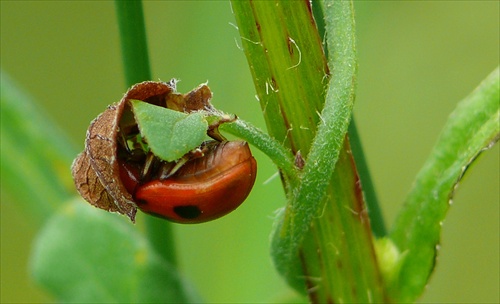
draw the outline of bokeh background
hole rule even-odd
[[[434,2],[360,1],[355,3],[359,46],[359,82],[355,114],[382,207],[388,223],[392,222],[416,174],[426,158],[450,112],[477,84],[499,64],[499,1],[444,1]],[[125,89],[114,6],[112,1],[1,1],[1,68],[25,88],[67,134],[77,149],[82,149],[88,123],[109,104],[119,100]],[[145,1],[144,6],[153,79],[179,78],[178,91],[185,92],[208,80],[214,95],[213,104],[265,128],[244,54],[238,47],[239,39],[229,3],[225,1]],[[270,302],[285,297],[289,291],[274,270],[269,255],[269,236],[274,211],[285,203],[279,179],[264,183],[277,171],[268,159],[254,149],[260,167],[256,185],[247,202],[232,214],[215,222],[190,226],[175,225],[175,230],[182,271],[191,279],[208,302]],[[482,155],[480,161],[469,170],[461,184],[443,228],[442,245],[436,271],[421,302],[499,302],[499,145]],[[15,194],[6,195],[2,189],[1,214],[1,302],[53,302],[53,298],[33,283],[29,276],[28,264],[31,247],[38,230],[8,198]],[[138,219],[141,226],[142,214]]]

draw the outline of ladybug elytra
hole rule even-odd
[[[180,223],[200,223],[212,220],[223,216],[237,208],[248,196],[255,181],[257,166],[247,143],[243,141],[210,141],[206,146],[203,156],[191,159],[181,166],[177,171],[167,178],[155,177],[147,181],[141,181],[140,172],[132,164],[121,163],[120,175],[125,186],[132,195],[139,209],[146,213]]]

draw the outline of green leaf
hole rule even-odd
[[[75,193],[74,187],[70,174],[70,165],[77,152],[61,129],[54,125],[49,117],[10,78],[6,73],[1,71],[1,95],[0,99],[1,111],[0,127],[2,144],[1,155],[1,170],[2,194],[6,192],[9,198],[5,203],[15,203],[32,219],[39,223],[49,216],[51,212]]]
[[[132,100],[133,110],[142,136],[146,138],[149,146],[153,153],[162,159],[168,161],[174,161],[180,158],[187,153],[197,147],[205,140],[208,124],[203,113],[199,112],[195,112],[188,114],[153,105],[148,103],[136,100]]]
[[[398,301],[405,302],[412,302],[422,293],[433,270],[438,249],[441,227],[447,211],[450,207],[455,189],[467,170],[480,153],[489,148],[499,139],[500,133],[499,121],[500,117],[499,102],[499,93],[500,87],[499,70],[497,67],[470,95],[460,102],[449,118],[437,142],[425,164],[417,176],[413,186],[407,198],[403,209],[397,218],[390,234],[391,239],[397,247],[400,253],[405,254],[399,275],[389,283],[389,289],[393,298]]]
[[[62,207],[58,213],[48,221],[35,243],[31,266],[34,276],[38,282],[51,292],[62,302],[70,302],[89,303],[93,302],[120,303],[170,302],[183,303],[199,300],[178,274],[175,268],[159,256],[134,226],[122,218],[91,207],[80,199],[76,199]]]

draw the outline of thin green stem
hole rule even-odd
[[[221,124],[220,129],[243,139],[255,146],[269,157],[280,169],[284,174],[288,181],[294,183],[298,178],[298,172],[294,164],[294,157],[291,151],[282,145],[270,136],[249,123],[237,118],[236,122]]]
[[[151,78],[148,55],[146,34],[142,6],[142,1],[124,1],[116,0],[115,4],[120,32],[120,36],[125,74],[126,84],[128,87],[138,82],[152,79]],[[146,227],[146,232],[151,244],[160,256],[172,265],[176,265],[176,254],[172,226],[169,222],[155,218],[151,216],[145,217]]]
[[[143,14],[142,3],[140,0],[134,0],[128,1],[116,0],[115,5],[119,27],[123,62],[126,81],[126,85],[129,86],[139,82],[151,79],[145,27]]]
[[[383,217],[376,194],[364,153],[363,148],[357,129],[354,118],[353,117],[349,126],[348,133],[350,141],[352,153],[355,161],[362,187],[368,209],[372,231],[376,237],[380,238],[385,236],[387,233]]]

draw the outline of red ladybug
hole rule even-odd
[[[207,150],[202,157],[191,159],[174,174],[166,179],[156,179],[139,185],[138,172],[130,170],[130,166],[122,165],[121,176],[125,186],[133,195],[139,209],[147,213],[179,223],[200,223],[215,219],[227,214],[237,208],[248,196],[255,181],[257,168],[256,162],[251,153],[247,143],[243,141],[229,141],[213,142],[207,146]]]

